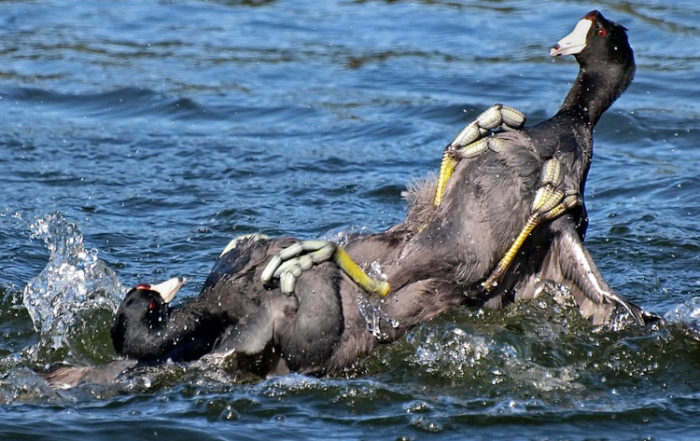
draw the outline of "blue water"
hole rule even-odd
[[[0,439],[279,439],[700,440],[700,85],[700,8],[696,1],[645,0],[620,2],[519,1],[250,1],[106,2],[58,1],[0,1],[0,263]],[[108,336],[112,314],[128,286],[178,276],[188,277],[184,298],[196,294],[217,255],[233,236],[250,233],[331,238],[343,231],[380,231],[402,220],[406,209],[400,193],[409,183],[436,170],[443,146],[475,115],[498,101],[522,109],[533,123],[555,113],[578,69],[573,59],[549,59],[548,48],[572,29],[578,18],[594,7],[627,27],[639,66],[634,84],[600,121],[586,193],[590,222],[586,243],[609,283],[633,301],[664,316],[670,324],[662,329],[595,329],[573,309],[544,298],[494,312],[460,309],[422,326],[338,376],[321,379],[296,375],[257,380],[209,362],[137,370],[114,384],[52,390],[34,371],[66,366],[90,366],[116,359]]]

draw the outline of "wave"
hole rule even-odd
[[[175,97],[145,88],[133,87],[119,88],[107,91],[94,93],[63,93],[42,89],[22,87],[16,87],[0,91],[0,99],[8,99],[27,105],[41,105],[44,112],[53,110],[72,114],[83,117],[114,118],[135,118],[147,115],[158,115],[172,119],[193,120],[201,119],[206,120],[216,120],[226,118],[215,109],[203,105],[189,98]]]

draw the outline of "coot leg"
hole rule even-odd
[[[495,104],[479,115],[475,120],[468,124],[446,148],[443,153],[435,196],[433,202],[434,206],[438,206],[443,198],[446,185],[459,160],[476,156],[488,148],[490,144],[483,138],[491,131],[500,127],[505,130],[521,128],[525,122],[526,116],[521,112],[511,107],[500,104]]]
[[[332,259],[355,283],[368,293],[379,295],[383,297],[389,294],[391,290],[390,284],[384,280],[372,278],[363,271],[342,248],[328,241],[301,241],[277,253],[268,263],[261,274],[261,279],[265,284],[274,278],[279,278],[282,293],[293,294],[297,278],[314,264]],[[473,157],[488,149],[498,151],[503,145],[497,138],[484,138],[490,131],[500,128],[504,130],[514,130],[524,126],[526,115],[514,108],[500,104],[495,104],[482,113],[473,121],[466,126],[446,149],[443,155],[434,203],[436,207],[442,199],[445,187],[459,160]]]
[[[581,198],[577,191],[564,189],[562,185],[563,177],[561,173],[561,164],[555,157],[546,161],[543,165],[540,180],[540,185],[536,192],[531,205],[531,214],[526,223],[512,244],[487,279],[482,283],[482,287],[487,291],[494,289],[498,284],[502,276],[507,270],[526,239],[535,228],[542,223],[555,219],[570,209],[581,204]]]

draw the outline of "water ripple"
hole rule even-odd
[[[402,220],[406,207],[399,194],[410,181],[436,171],[443,148],[464,124],[495,101],[517,106],[535,123],[557,110],[577,71],[574,59],[549,60],[548,50],[588,8],[568,1],[409,1],[293,2],[239,0],[159,2],[121,1],[118,8],[92,1],[49,0],[42,2],[0,1],[0,161],[3,196],[0,206],[0,399],[4,411],[0,437],[95,439],[159,437],[214,439],[305,438],[376,439],[420,438],[525,439],[698,439],[698,327],[700,179],[697,119],[700,114],[697,1],[603,1],[593,5],[628,28],[638,63],[635,82],[595,128],[596,149],[586,189],[590,225],[585,242],[609,283],[637,303],[666,317],[669,326],[648,330],[591,328],[570,305],[558,305],[550,296],[495,312],[459,309],[417,329],[335,377],[320,379],[294,375],[273,379],[253,379],[215,362],[135,368],[110,385],[86,385],[67,391],[53,391],[35,372],[59,366],[83,366],[115,360],[108,333],[112,311],[128,285],[155,277],[188,276],[187,297],[197,292],[219,251],[234,236],[252,232],[341,239],[349,232],[377,232]]]

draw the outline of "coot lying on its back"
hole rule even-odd
[[[379,262],[392,292],[381,302],[381,310],[369,311],[378,319],[370,329],[358,302],[359,288],[336,263],[313,260],[313,265],[297,276],[293,296],[261,281],[269,260],[276,260],[298,241],[290,238],[267,239],[258,235],[239,239],[218,259],[199,296],[175,309],[168,304],[181,285],[177,278],[160,285],[139,285],[128,293],[118,311],[112,333],[115,348],[123,356],[145,362],[191,360],[213,352],[252,358],[251,368],[261,374],[283,373],[290,370],[308,373],[327,373],[347,366],[382,343],[393,341],[414,325],[431,318],[458,304],[477,304],[497,307],[505,302],[536,295],[547,279],[559,284],[571,293],[584,315],[602,324],[620,309],[640,323],[654,318],[609,289],[582,243],[587,221],[581,197],[592,153],[592,130],[601,115],[626,88],[634,75],[634,59],[624,28],[593,11],[580,20],[574,31],[552,49],[551,55],[574,54],[580,66],[579,74],[561,108],[554,117],[534,126],[484,137],[493,126],[477,120],[475,136],[462,134],[448,147],[449,171],[438,186],[432,181],[414,191],[406,221],[380,234],[352,237],[344,247],[350,257],[359,263]]]

